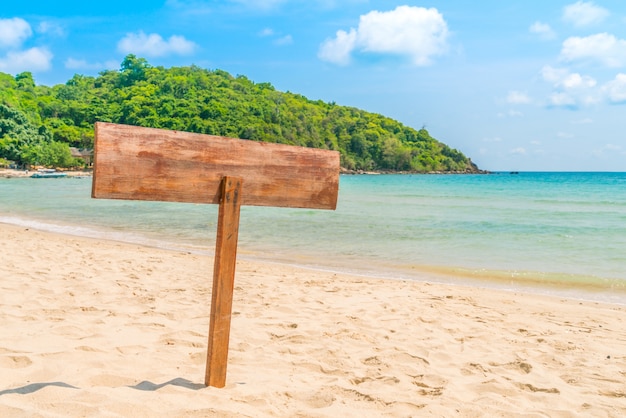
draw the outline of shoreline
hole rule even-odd
[[[626,306],[626,283],[619,279],[609,279],[600,277],[576,276],[569,274],[478,269],[450,266],[422,265],[405,268],[377,265],[355,267],[326,260],[326,265],[321,260],[284,258],[288,255],[270,257],[259,255],[259,250],[238,247],[238,258],[247,261],[336,274],[343,274],[368,279],[398,281],[428,282],[445,285],[483,288],[507,292],[520,292],[592,302],[608,303]],[[0,226],[7,225],[36,230],[43,232],[93,240],[101,240],[131,245],[136,245],[157,250],[192,253],[201,256],[213,257],[214,245],[198,246],[138,236],[133,239],[123,233],[95,229],[56,224],[44,221],[11,222],[0,218]]]
[[[22,170],[14,169],[0,168],[0,178],[26,178],[30,177],[38,171],[36,170]],[[69,177],[79,177],[92,176],[93,174],[92,169],[87,169],[83,170],[57,170],[67,175]]]
[[[342,175],[383,175],[390,174],[413,175],[421,174],[425,175],[444,174],[457,175],[480,174],[493,174],[493,172],[485,170],[467,171],[433,171],[427,172],[405,171],[372,170],[352,170],[341,168],[339,173]],[[16,178],[29,177],[38,171],[36,170],[24,170],[4,168],[0,168],[0,178]],[[69,176],[92,176],[93,172],[93,169],[73,170],[58,169],[58,171],[65,173]]]
[[[203,388],[213,257],[117,242],[52,233],[0,223],[0,249],[3,253],[0,305],[0,372],[4,376],[0,392],[0,416],[65,416],[112,415],[197,417],[202,416],[271,417],[292,416],[493,416],[599,414],[612,417],[626,414],[626,341],[622,334],[626,306],[491,289],[404,280],[379,279],[238,259],[236,274],[227,381],[224,389]]]
[[[473,170],[468,169],[459,171],[458,170],[452,171],[430,171],[426,172],[418,171],[403,171],[381,170],[365,170],[349,169],[342,167],[340,169],[340,174],[345,175],[379,175],[392,174],[415,175],[423,174],[423,175],[446,174],[468,175],[473,174],[493,174],[493,172],[491,171],[479,169]]]

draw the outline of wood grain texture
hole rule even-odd
[[[92,197],[97,198],[186,202],[195,203],[219,203],[221,179],[225,176],[240,177],[244,180],[240,203],[247,205],[328,209],[336,209],[339,178],[339,152],[190,133],[99,122],[95,126],[95,149]]]
[[[225,387],[231,321],[238,236],[242,183],[242,178],[224,177],[221,186],[221,198],[218,215],[218,219],[211,308],[205,381],[205,385],[220,388]]]

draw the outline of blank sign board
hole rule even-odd
[[[339,152],[314,149],[207,135],[97,122],[95,129],[95,147],[92,197],[96,198],[204,203],[219,204],[217,232],[205,381],[206,385],[221,387],[225,386],[235,272],[240,210],[241,205],[326,209],[336,209],[339,178]]]

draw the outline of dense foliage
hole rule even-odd
[[[101,121],[194,132],[336,150],[340,151],[342,167],[352,170],[431,171],[475,171],[476,167],[461,153],[433,139],[425,129],[415,130],[389,118],[350,107],[310,100],[298,94],[277,91],[270,83],[255,83],[244,76],[233,76],[222,70],[206,70],[195,66],[175,68],[153,67],[144,59],[129,55],[123,60],[120,71],[104,71],[97,77],[76,75],[66,83],[52,87],[36,86],[30,73],[21,73],[14,77],[0,73],[0,158],[19,163],[63,167],[78,163],[69,155],[69,147],[89,148],[93,146],[93,126],[96,121]]]

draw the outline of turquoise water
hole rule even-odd
[[[479,281],[483,284],[512,288],[540,285],[551,292],[572,293],[591,291],[605,299],[626,301],[626,173],[502,173],[489,175],[370,175],[341,177],[337,211],[248,207],[242,208],[239,247],[240,256],[378,276],[451,281]],[[90,199],[91,179],[15,179],[0,179],[0,222],[81,235],[141,243],[155,246],[213,253],[217,210],[217,206],[152,202],[97,200]]]

